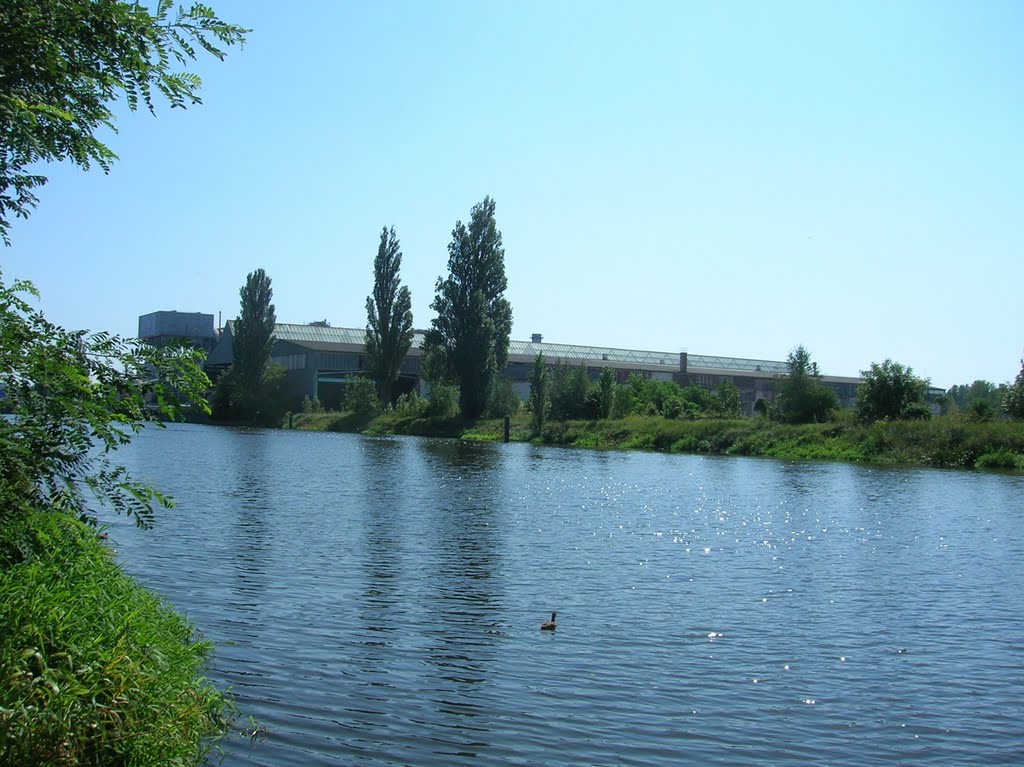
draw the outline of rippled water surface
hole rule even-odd
[[[209,676],[234,690],[244,718],[251,714],[270,732],[264,743],[237,737],[225,742],[225,765],[507,765],[1024,764],[1024,481],[1021,477],[924,470],[883,470],[850,465],[582,451],[433,440],[184,426],[145,431],[121,456],[129,466],[175,496],[178,506],[147,532],[115,518],[111,532],[126,568],[186,613],[217,649]],[[557,609],[558,631],[538,630]]]

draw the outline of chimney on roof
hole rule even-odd
[[[542,343],[542,334],[538,333],[534,333],[531,337],[531,343],[538,344]]]

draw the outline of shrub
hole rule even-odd
[[[404,417],[421,417],[426,414],[428,403],[426,399],[419,396],[417,392],[413,391],[399,396],[394,406],[393,411],[396,415]]]
[[[428,404],[425,415],[432,417],[440,417],[445,418],[453,416],[457,411],[457,391],[455,387],[449,384],[439,382],[431,385],[427,395]]]
[[[1010,450],[1003,448],[998,449],[998,450],[982,454],[975,462],[975,467],[981,469],[985,468],[994,469],[992,468],[1005,469],[1024,468],[1024,455],[1020,455]]]
[[[302,404],[302,413],[320,413],[324,410],[318,397],[310,397],[309,395],[305,395]]]
[[[492,380],[488,396],[487,413],[490,417],[499,418],[516,415],[522,405],[521,400],[509,381],[504,378],[496,378]]]
[[[377,396],[377,387],[371,379],[359,376],[345,380],[345,406],[347,410],[360,415],[373,413],[380,410],[380,403]]]

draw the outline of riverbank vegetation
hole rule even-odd
[[[31,284],[19,281],[8,287],[0,281],[0,382],[8,415],[0,420],[0,649],[0,765],[196,765],[226,726],[229,701],[200,674],[210,647],[198,639],[188,622],[122,572],[99,534],[97,512],[101,505],[134,518],[139,527],[148,527],[156,507],[171,507],[171,500],[112,461],[112,454],[146,424],[181,418],[186,401],[205,409],[203,395],[210,383],[199,367],[200,353],[186,346],[155,347],[107,335],[68,331],[49,322],[29,301],[37,297]]]
[[[726,379],[716,391],[634,376],[617,384],[607,368],[592,382],[583,366],[547,365],[539,354],[530,373],[531,395],[523,405],[502,386],[493,386],[487,416],[474,420],[457,412],[453,389],[440,387],[424,398],[413,394],[401,396],[394,406],[382,409],[365,395],[372,390],[370,385],[353,387],[350,409],[339,413],[322,412],[312,401],[289,421],[291,428],[444,437],[494,441],[505,439],[504,416],[509,416],[508,439],[555,446],[769,457],[788,459],[816,459],[941,467],[1024,470],[1024,422],[996,416],[987,408],[969,407],[934,416],[925,401],[926,382],[914,375],[912,370],[889,360],[870,366],[853,408],[840,409],[834,394],[819,383],[817,371],[806,350],[799,346],[790,356],[790,365],[798,374],[780,378],[777,402],[760,403],[755,417],[740,417],[740,391]],[[1014,386],[1024,387],[1024,375]]]
[[[0,766],[138,765],[193,765],[201,762],[227,725],[230,701],[201,675],[209,650],[187,620],[122,572],[98,530],[96,514],[104,506],[148,526],[156,507],[169,507],[172,500],[113,462],[111,454],[148,423],[181,418],[189,401],[203,411],[209,382],[199,367],[202,357],[195,349],[172,344],[159,349],[101,332],[70,331],[49,323],[35,305],[39,297],[30,282],[0,280],[0,486],[0,761]],[[157,94],[175,108],[200,104],[201,77],[180,69],[202,51],[223,59],[226,46],[241,45],[248,30],[223,21],[204,3],[185,7],[161,0],[152,11],[142,4],[112,0],[17,0],[0,4],[4,46],[0,67],[0,238],[10,245],[12,220],[29,216],[47,179],[38,172],[50,161],[109,170],[117,156],[104,142],[116,124],[116,102],[153,111]]]
[[[0,665],[5,683],[0,686],[0,765],[141,765],[198,764],[210,747],[209,735],[225,731],[232,712],[229,702],[202,674],[210,646],[197,638],[192,626],[162,601],[123,573],[108,547],[98,539],[96,529],[65,514],[36,512],[5,520],[0,531]]]
[[[510,441],[566,447],[768,457],[795,460],[811,459],[954,468],[992,468],[1024,471],[1024,423],[1007,421],[977,422],[956,414],[926,420],[859,423],[850,417],[819,424],[789,424],[758,418],[676,420],[657,416],[632,415],[621,419],[548,421],[538,434],[532,427],[532,414],[522,412],[510,420]],[[482,441],[503,440],[504,419],[467,420],[461,417],[413,417],[390,412],[356,422],[346,413],[295,414],[292,428],[308,430],[353,431],[364,433],[451,437]]]

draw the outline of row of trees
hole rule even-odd
[[[503,294],[506,285],[500,234],[494,222],[494,202],[487,198],[473,209],[470,226],[457,222],[449,249],[449,278],[437,282],[437,294],[431,308],[438,312],[425,343],[422,373],[440,397],[419,407],[419,412],[448,413],[454,387],[463,414],[474,419],[488,410],[493,415],[511,414],[519,407],[518,398],[499,374],[507,359],[512,310]],[[539,432],[546,420],[621,418],[634,413],[669,417],[738,417],[741,411],[739,388],[725,380],[714,393],[693,385],[684,388],[671,381],[655,381],[633,376],[620,385],[611,368],[604,368],[592,383],[585,367],[558,364],[551,368],[539,354],[529,377],[531,392],[527,405],[533,415],[533,428]],[[240,292],[241,312],[235,324],[233,365],[220,381],[212,401],[216,417],[274,420],[284,408],[272,406],[285,370],[271,363],[275,317],[270,279],[261,268],[250,274]],[[402,254],[394,228],[383,228],[374,267],[374,288],[367,300],[366,347],[371,389],[353,383],[350,409],[395,404],[394,385],[414,337],[410,294],[399,278]],[[929,381],[915,375],[912,369],[887,359],[882,363],[872,363],[857,394],[853,415],[862,422],[928,418],[932,414],[925,397]],[[826,422],[840,410],[836,391],[824,384],[808,350],[800,345],[787,357],[788,373],[777,380],[775,402],[758,401],[756,411],[782,423]],[[995,395],[1009,417],[1024,418],[1024,360],[1021,373],[1012,387],[976,382],[970,387],[954,387],[941,405],[947,409],[951,401],[981,420],[993,416]]]
[[[471,210],[469,225],[457,220],[449,247],[449,277],[437,280],[435,297],[431,307],[437,313],[426,334],[421,365],[422,375],[434,389],[456,388],[461,412],[472,419],[481,415],[494,397],[501,373],[507,362],[513,310],[504,295],[507,285],[502,237],[495,220],[495,201],[487,197]],[[240,313],[234,325],[233,363],[219,381],[212,399],[214,416],[221,419],[271,421],[278,415],[280,399],[277,395],[285,371],[270,361],[276,320],[270,279],[261,268],[249,274],[240,293]],[[374,264],[374,286],[366,301],[367,317],[365,345],[368,375],[375,385],[378,402],[387,405],[395,403],[395,385],[414,336],[410,291],[401,281],[402,250],[394,228],[383,227]],[[365,388],[354,384],[362,408],[367,404]]]
[[[497,378],[506,365],[512,322],[512,307],[504,295],[507,285],[502,237],[495,220],[495,200],[486,198],[472,208],[468,225],[457,220],[449,245],[448,276],[437,280],[432,308],[436,314],[425,336],[421,368],[422,376],[433,386],[454,385],[458,390],[459,407],[465,416],[475,418],[483,413]],[[413,322],[409,289],[401,284],[399,273],[402,256],[394,227],[382,230],[378,252],[374,265],[374,288],[367,300],[366,348],[369,371],[376,383],[381,403],[392,403],[394,385],[413,338]]]
[[[610,368],[603,368],[596,381],[590,382],[586,367],[548,366],[542,355],[537,355],[529,376],[531,392],[526,406],[531,410],[533,427],[538,433],[546,420],[621,418],[633,414],[658,415],[670,418],[718,417],[723,418],[739,417],[741,410],[740,391],[731,381],[723,381],[715,393],[694,385],[683,387],[673,381],[657,381],[631,376],[622,384],[617,383]],[[882,363],[872,363],[869,370],[863,372],[864,381],[858,389],[852,415],[860,422],[927,419],[932,415],[926,399],[928,381],[915,375],[912,369],[887,359]],[[773,402],[758,400],[754,409],[762,416],[784,423],[809,423],[830,421],[838,412],[840,405],[836,392],[822,382],[818,368],[805,347],[799,346],[788,355],[788,372],[776,381],[776,396]],[[1003,412],[1014,418],[1024,418],[1024,364],[1022,360],[1022,370],[1013,386],[1001,386]]]

